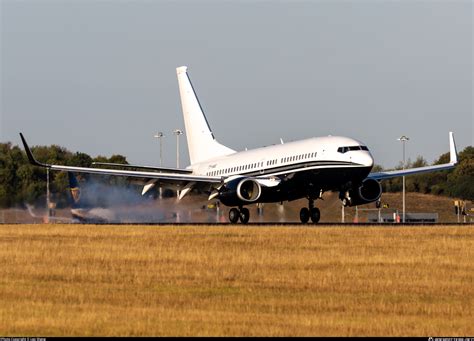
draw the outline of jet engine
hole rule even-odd
[[[219,193],[219,198],[222,203],[228,206],[237,206],[256,202],[260,197],[262,193],[262,187],[257,180],[250,178],[237,178],[227,182],[220,188]]]
[[[361,186],[349,190],[350,201],[345,198],[342,200],[349,206],[354,206],[358,205],[367,204],[376,201],[381,197],[382,193],[382,188],[380,184],[377,180],[371,179],[367,179],[362,182]]]
[[[260,196],[262,191],[261,187],[259,183],[251,179],[244,179],[239,182],[237,186],[236,193],[239,198],[240,199],[247,202],[254,202],[259,199]]]

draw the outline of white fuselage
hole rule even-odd
[[[259,148],[235,153],[204,161],[190,166],[194,174],[199,175],[222,177],[228,177],[234,175],[267,176],[272,175],[276,176],[288,173],[290,171],[302,171],[323,168],[356,168],[373,166],[373,158],[365,145],[358,141],[347,137],[329,136],[325,137],[318,137]]]

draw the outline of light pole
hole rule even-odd
[[[179,136],[183,134],[183,131],[179,129],[176,129],[172,132],[176,135],[177,139],[177,150],[176,150],[177,166],[175,167],[179,168]],[[178,190],[175,192],[177,193],[177,197],[179,197],[180,191]],[[178,217],[177,215],[178,219],[179,219],[179,214]]]
[[[162,139],[165,135],[164,136],[163,132],[157,132],[155,136],[154,134],[154,137],[159,139],[160,143],[160,167],[162,167]],[[162,187],[160,183],[159,188],[159,199],[162,199]]]
[[[47,216],[47,223],[49,223],[50,217],[50,183],[49,172],[49,168],[46,168],[47,180],[47,186],[46,191],[47,189],[46,196]]]
[[[173,134],[175,134],[177,138],[177,148],[176,152],[177,164],[177,168],[179,168],[179,136],[183,134],[183,131],[179,129],[175,129],[173,132]]]
[[[405,176],[403,176],[402,179],[403,197],[402,202],[403,202],[402,206],[403,214],[402,222],[405,223]],[[405,142],[409,140],[410,139],[406,136],[404,135],[397,139],[397,140],[401,141],[403,145],[403,171],[405,168]]]
[[[154,136],[155,138],[159,138],[160,144],[160,168],[162,165],[162,139],[165,135],[161,132],[159,132],[155,135]]]

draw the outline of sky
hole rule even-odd
[[[469,1],[205,1],[0,0],[0,141],[20,145],[19,131],[24,133],[30,145],[58,145],[93,156],[123,154],[131,164],[159,165],[159,140],[153,137],[159,131],[163,131],[163,166],[176,166],[176,138],[171,131],[184,128],[175,68],[185,65],[217,141],[235,150],[258,147],[316,136],[337,135],[352,137],[364,142],[372,152],[376,163],[388,168],[396,167],[402,158],[402,143],[396,139],[404,134],[411,139],[406,143],[406,156],[412,160],[421,155],[430,163],[449,150],[448,131],[454,131],[458,150],[474,144],[473,99],[473,3]],[[185,136],[180,136],[180,166],[189,165]]]

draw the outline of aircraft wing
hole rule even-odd
[[[81,167],[58,165],[54,165],[41,163],[36,160],[33,155],[22,133],[20,133],[21,138],[28,158],[30,163],[34,165],[60,171],[106,175],[123,176],[137,179],[150,180],[156,179],[162,182],[175,184],[178,186],[184,185],[187,183],[191,182],[203,184],[219,184],[223,180],[219,177],[203,176],[189,174],[187,169],[185,173],[179,172],[160,172],[159,170],[153,171],[145,171],[127,170],[115,169],[97,168]]]
[[[456,144],[455,146],[454,136],[452,132],[449,133],[450,153],[450,162],[445,164],[413,168],[409,169],[402,170],[386,171],[370,173],[367,178],[378,180],[382,180],[396,177],[436,171],[443,170],[448,170],[454,168],[458,161],[457,157]]]
[[[189,169],[172,168],[162,167],[147,166],[137,165],[121,164],[117,163],[95,162],[93,162],[92,165],[105,166],[109,166],[125,168],[130,168],[151,170],[166,173],[173,173],[192,174],[193,171]]]

